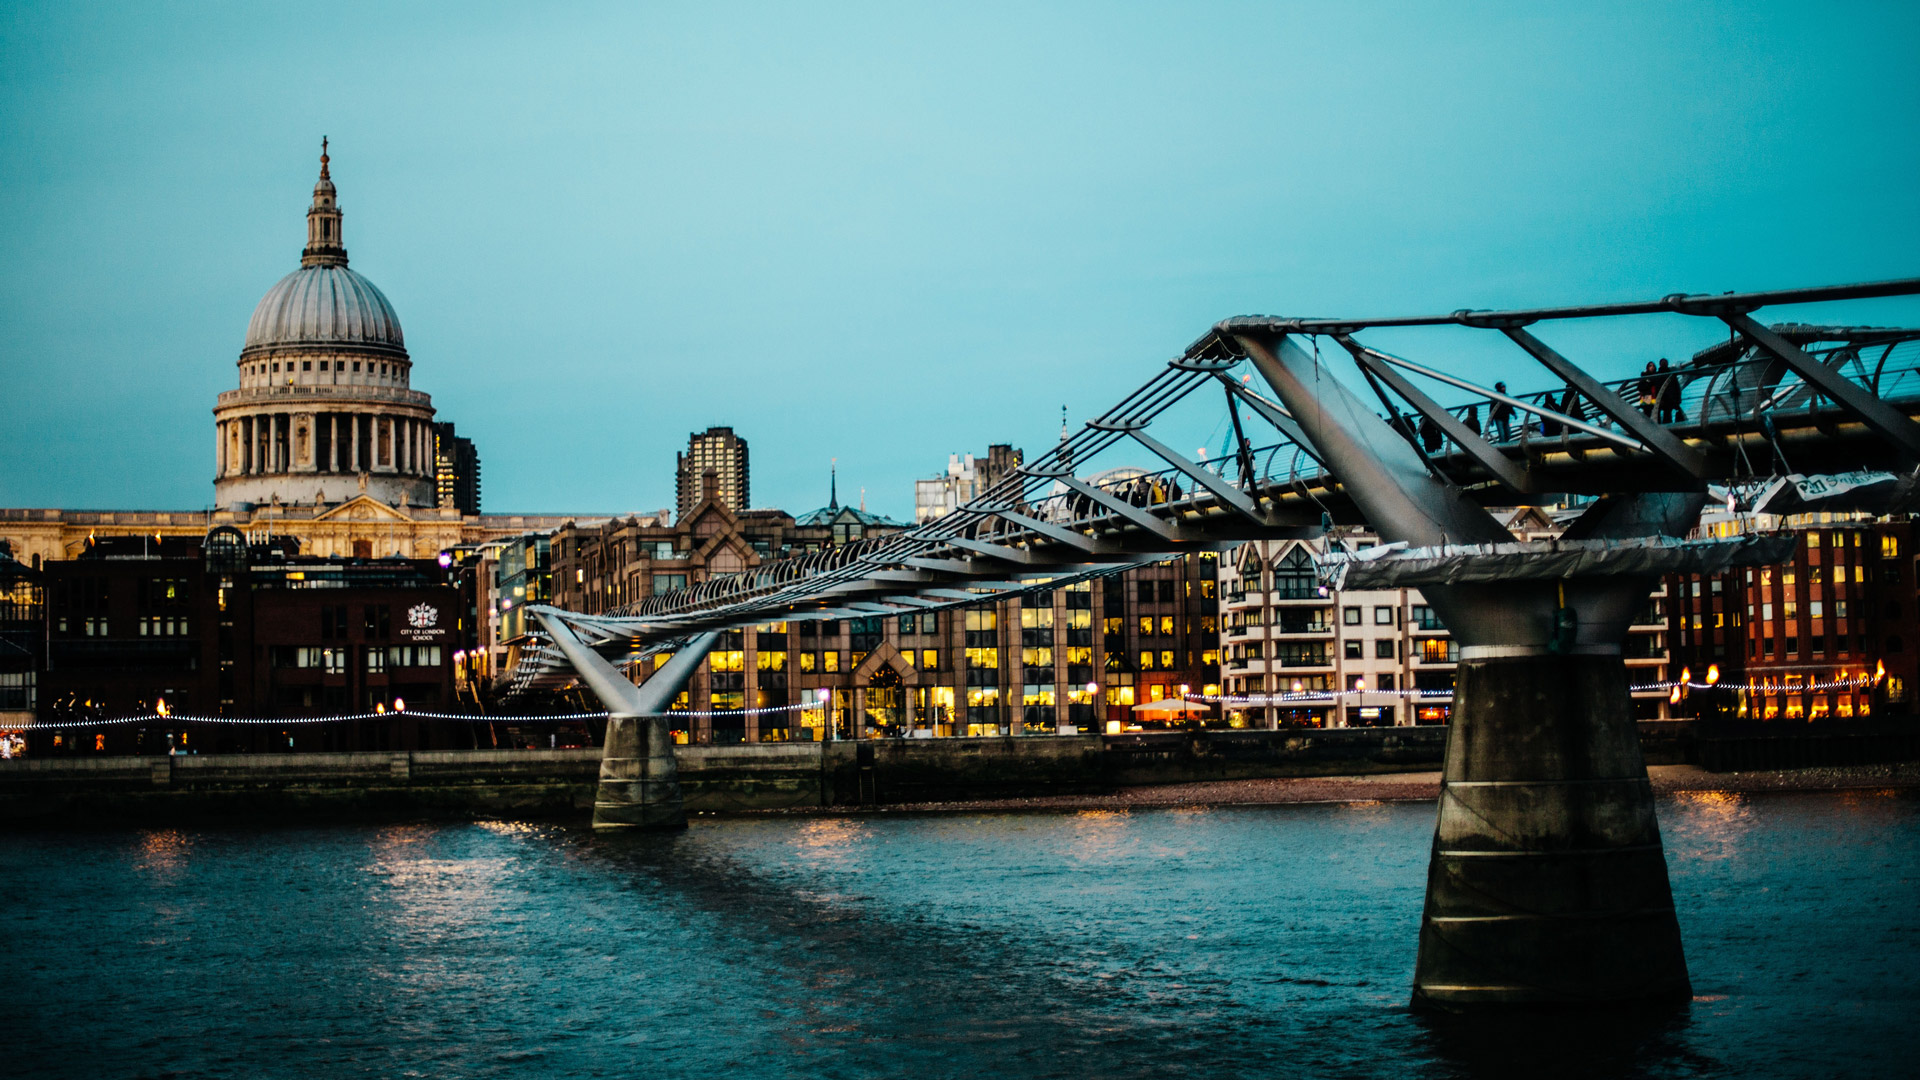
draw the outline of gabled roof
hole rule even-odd
[[[829,505],[803,514],[794,519],[798,526],[827,526],[835,524],[857,523],[867,526],[898,528],[906,528],[905,524],[881,515],[847,506],[836,507]]]

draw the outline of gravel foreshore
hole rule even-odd
[[[889,804],[866,807],[836,807],[754,812],[773,814],[861,814],[883,812],[952,812],[1042,810],[1118,810],[1212,806],[1252,806],[1297,804],[1435,801],[1439,794],[1441,773],[1434,771],[1342,776],[1245,779],[1128,787],[1101,794],[1074,794],[936,802]],[[1651,766],[1648,771],[1656,793],[1706,792],[1745,793],[1899,789],[1920,791],[1920,762],[1910,763],[1750,772],[1711,773],[1691,765]]]

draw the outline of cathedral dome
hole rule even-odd
[[[342,346],[405,354],[404,340],[398,316],[389,301],[371,281],[341,264],[304,266],[283,278],[270,289],[256,307],[248,327],[244,348],[304,346]]]

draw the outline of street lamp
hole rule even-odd
[[[829,703],[831,696],[831,690],[825,686],[816,689],[815,696],[820,705],[823,727],[827,730],[829,741],[837,741],[837,729],[834,724]]]

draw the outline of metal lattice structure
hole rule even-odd
[[[1350,485],[1366,479],[1335,476],[1287,407],[1236,375],[1248,359],[1248,337],[1311,342],[1316,364],[1325,338],[1330,358],[1343,353],[1434,478],[1481,505],[1520,505],[1548,493],[1704,492],[1711,486],[1755,484],[1780,475],[1881,468],[1910,474],[1920,451],[1920,329],[1759,323],[1752,313],[1769,306],[1920,294],[1920,278],[1887,282],[1743,294],[1675,295],[1647,302],[1371,319],[1233,318],[1218,324],[1107,411],[959,511],[906,531],[777,561],[595,615],[540,608],[541,617],[562,619],[585,646],[616,660],[674,648],[693,635],[773,621],[873,616],[971,604],[1043,589],[1245,539],[1313,535],[1326,524],[1362,522]],[[1725,324],[1729,338],[1662,375],[1661,408],[1641,407],[1642,373],[1603,379],[1558,352],[1530,330],[1540,323],[1673,313]],[[1360,342],[1363,331],[1409,327],[1449,327],[1505,337],[1546,371],[1550,385],[1508,394],[1432,362],[1400,357]],[[1230,426],[1230,456],[1196,461],[1175,448],[1170,415],[1211,399]],[[569,681],[576,669],[548,636],[521,650],[510,677],[514,690]],[[1122,450],[1146,453],[1162,465],[1118,481],[1078,475],[1086,464]],[[1492,423],[1476,422],[1504,404],[1520,422],[1502,438]]]

